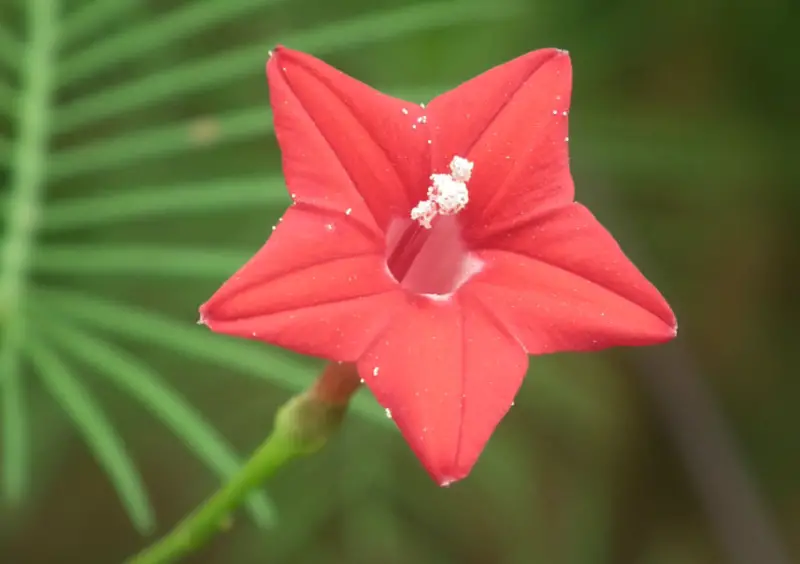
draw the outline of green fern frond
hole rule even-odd
[[[95,0],[86,3],[73,14],[65,16],[60,33],[60,45],[62,49],[68,48],[71,44],[100,31],[110,23],[122,18],[139,4],[138,0],[117,0],[113,2],[106,0]]]
[[[316,363],[307,359],[302,360],[280,349],[256,343],[222,337],[194,324],[188,324],[149,310],[71,291],[51,289],[37,289],[32,290],[38,302],[48,309],[59,312],[104,333],[116,334],[124,338],[169,349],[180,355],[204,361],[222,368],[260,377],[276,385],[294,392],[302,391],[311,384],[318,370]],[[388,428],[394,427],[371,396],[358,396],[353,403],[353,411]]]
[[[104,90],[93,96],[81,99],[62,108],[56,116],[55,131],[63,132],[89,125],[100,119],[156,104],[183,95],[187,95],[252,74],[254,68],[263,68],[268,49],[274,44],[266,42],[221,53],[213,57],[190,63]],[[320,56],[337,49],[351,48],[365,43],[391,39],[411,33],[435,29],[459,23],[508,16],[506,11],[498,10],[496,5],[451,0],[446,2],[428,3],[382,11],[281,37],[275,39],[294,48],[310,50]],[[102,46],[91,48],[96,57],[119,63],[119,55],[114,59],[114,51],[101,51]],[[235,1],[224,4],[214,3],[213,8],[218,11],[220,6],[235,6]],[[188,9],[205,10],[209,2]],[[65,73],[76,73],[67,62]],[[132,44],[137,54],[142,47],[139,43]],[[160,28],[169,22],[165,20],[154,24]],[[136,30],[135,35],[145,34],[142,30]]]
[[[242,210],[255,206],[265,211],[286,208],[291,202],[281,176],[223,179],[198,183],[174,184],[153,188],[137,188],[129,190],[115,190],[91,196],[61,200],[48,207],[43,218],[42,229],[51,232],[95,227],[114,224],[118,222],[167,216],[176,217],[202,213],[216,213],[227,210]]]
[[[122,439],[88,389],[80,381],[54,350],[37,340],[30,339],[27,344],[27,351],[31,361],[48,391],[68,415],[83,438],[94,456],[107,473],[119,496],[131,521],[140,533],[150,533],[154,529],[155,521],[154,512],[142,479]]]
[[[54,244],[43,246],[36,251],[32,266],[36,272],[42,274],[75,275],[144,275],[170,277],[206,277],[216,280],[223,280],[247,261],[254,250],[171,248],[153,245],[103,245],[94,243],[87,245]]]
[[[2,430],[3,444],[2,491],[7,501],[16,504],[23,498],[27,486],[28,462],[28,422],[26,417],[25,400],[23,389],[19,350],[21,346],[21,336],[18,323],[6,326],[0,346],[0,393],[2,397]]]
[[[19,356],[25,335],[25,293],[27,286],[29,257],[31,253],[34,216],[38,209],[45,182],[45,171],[48,140],[58,21],[57,3],[46,0],[31,0],[27,7],[27,26],[30,38],[24,49],[16,49],[16,41],[3,33],[0,52],[7,53],[18,63],[23,62],[22,83],[23,87],[18,124],[18,139],[12,159],[10,199],[6,207],[7,221],[0,257],[0,317],[3,333],[0,343],[0,362],[4,410],[4,467],[3,492],[8,499],[15,501],[22,498],[28,473],[26,451],[27,447],[26,424],[24,417]]]
[[[195,36],[212,27],[244,15],[251,10],[281,2],[286,0],[227,0],[223,3],[216,0],[206,0],[191,2],[187,7],[175,10],[149,23],[99,42],[63,62],[60,69],[60,85],[65,86],[90,77],[116,66],[146,54],[156,49],[167,47],[189,36]]]
[[[45,329],[53,341],[74,357],[81,360],[98,371],[131,397],[138,401],[167,427],[200,459],[223,480],[231,478],[240,467],[239,457],[213,426],[175,391],[162,381],[151,368],[124,351],[88,332],[62,320],[53,319],[52,313],[46,312],[50,320]],[[260,492],[251,496],[247,504],[250,514],[259,525],[267,526],[275,522],[275,512],[272,504],[266,494]]]
[[[83,173],[96,172],[128,166],[148,157],[163,157],[215,146],[223,142],[239,141],[267,134],[272,131],[272,118],[265,105],[256,108],[232,112],[220,117],[211,116],[138,131],[119,138],[103,140],[65,151],[52,157],[50,168],[52,179],[59,180]]]

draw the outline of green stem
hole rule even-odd
[[[215,534],[229,526],[232,512],[241,505],[248,494],[293,459],[316,452],[341,425],[350,399],[360,383],[355,367],[332,363],[309,389],[287,402],[277,413],[273,432],[229,483],[214,495],[164,537],[140,553],[127,560],[125,564],[170,564],[198,549],[211,539]]]
[[[23,331],[25,288],[31,254],[46,176],[46,161],[56,46],[57,16],[58,0],[30,0],[26,3],[29,38],[22,53],[22,82],[23,90],[19,99],[19,137],[12,158],[12,179],[7,211],[6,235],[0,257],[0,319],[4,327],[0,351],[0,383],[3,400],[4,469],[3,486],[6,496],[13,500],[19,498],[23,492],[26,472],[25,446],[26,440],[23,412],[22,387],[19,366],[19,352]]]
[[[200,548],[218,532],[229,526],[231,513],[244,501],[250,491],[258,486],[277,472],[280,468],[293,459],[303,454],[288,437],[276,430],[259,448],[235,477],[225,486],[210,498],[199,508],[159,541],[128,560],[127,564],[164,564],[174,562]]]

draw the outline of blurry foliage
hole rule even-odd
[[[289,201],[282,182],[263,75],[268,50],[278,43],[311,52],[372,85],[420,102],[487,68],[531,49],[549,45],[570,49],[576,69],[570,141],[579,199],[588,203],[676,307],[683,332],[717,390],[789,538],[800,538],[799,460],[786,460],[797,426],[796,309],[787,308],[800,267],[795,244],[799,177],[790,163],[798,148],[798,118],[780,119],[794,104],[798,73],[791,74],[789,1],[771,0],[756,10],[747,3],[691,2],[472,0],[4,0],[0,5],[0,284],[0,419],[3,498],[0,562],[105,561],[121,558],[143,542],[124,522],[125,515],[142,534],[172,523],[209,493],[228,474],[265,434],[276,405],[309,383],[321,364],[268,346],[225,338],[195,325],[197,306],[260,245]],[[267,532],[241,523],[196,562],[599,563],[722,562],[712,536],[639,386],[611,353],[534,358],[521,396],[468,480],[448,490],[435,489],[372,399],[360,395],[342,439],[315,458],[288,471],[250,501],[247,512]],[[640,249],[650,249],[659,261],[650,265]]]

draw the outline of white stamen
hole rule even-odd
[[[438,211],[436,208],[436,204],[428,200],[418,202],[420,203],[411,210],[411,219],[419,222],[421,226],[427,229],[431,229],[431,220],[437,215]]]
[[[474,163],[460,156],[455,156],[450,163],[451,174],[434,174],[430,176],[432,183],[427,192],[428,199],[420,202],[411,211],[411,219],[418,222],[423,228],[430,229],[432,220],[438,215],[456,215],[468,204],[469,196],[466,182],[470,179]]]
[[[452,215],[456,214],[464,208],[468,202],[468,192],[466,184],[448,175],[439,174],[430,176],[434,184],[429,189],[428,194],[429,198],[437,205],[439,213],[443,215]]]
[[[450,163],[451,174],[454,180],[462,182],[466,182],[470,180],[472,169],[475,164],[462,157],[455,156]]]

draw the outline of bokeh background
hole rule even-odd
[[[469,479],[444,490],[434,486],[377,405],[362,393],[341,433],[321,454],[289,467],[235,518],[234,526],[188,563],[718,564],[786,564],[800,560],[800,366],[797,353],[798,198],[797,37],[791,1],[474,0],[0,0],[0,369],[1,454],[0,563],[116,563],[154,539],[209,494],[267,434],[275,408],[310,382],[321,365],[263,345],[224,338],[195,325],[197,307],[260,245],[287,204],[262,71],[268,49],[278,43],[313,53],[366,82],[414,101],[424,101],[483,70],[535,48],[554,45],[571,51],[575,78],[571,123],[571,158],[579,199],[590,207],[675,307],[680,323],[679,340],[660,348],[534,357],[524,388]]]

